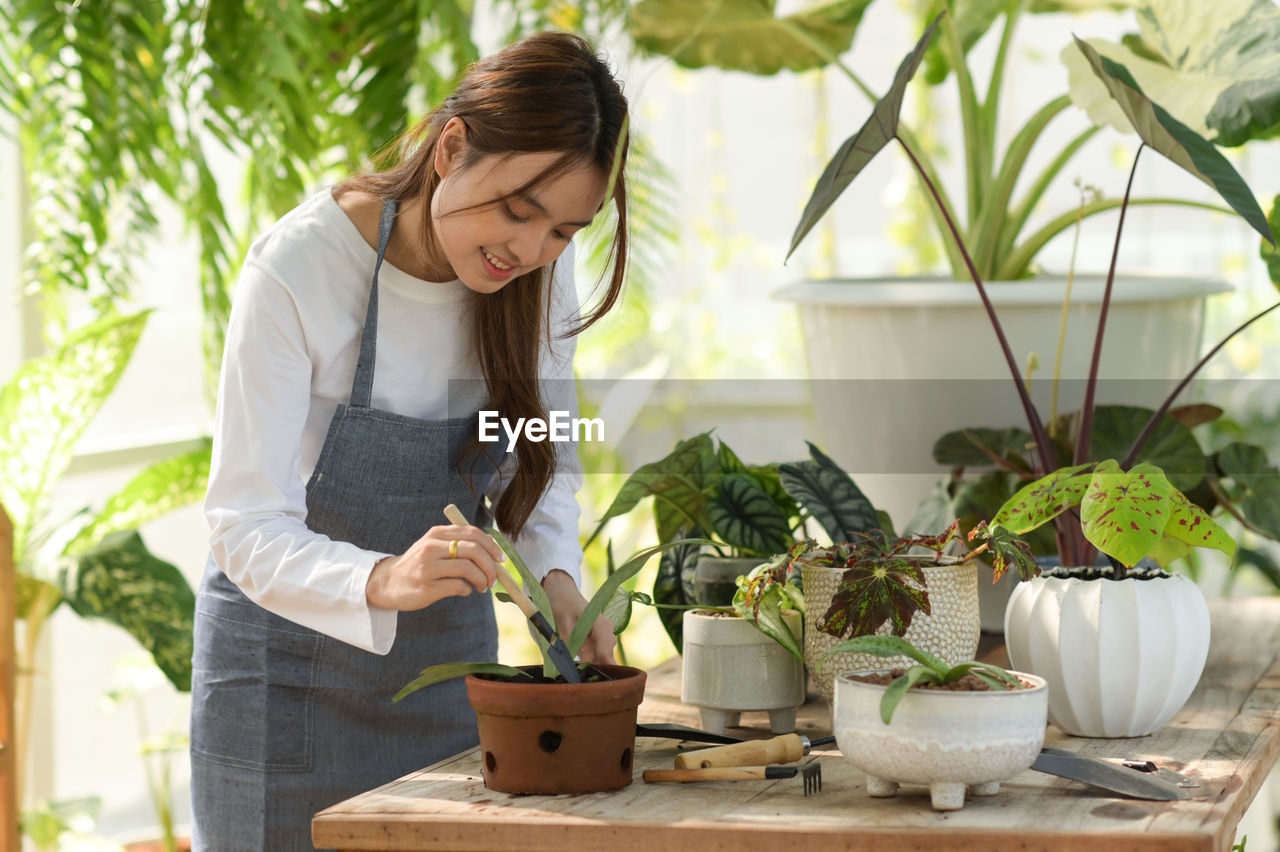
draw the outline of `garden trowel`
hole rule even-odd
[[[534,627],[548,642],[547,654],[551,662],[568,683],[581,683],[581,676],[567,647],[543,614],[536,607],[520,586],[500,564],[497,568],[498,582]],[[467,519],[454,503],[444,508],[444,513],[450,522],[459,526],[472,526]]]

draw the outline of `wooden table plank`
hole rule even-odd
[[[613,793],[560,796],[514,796],[485,789],[475,749],[320,812],[312,825],[318,848],[409,850],[612,850],[695,849],[770,850],[797,843],[808,852],[857,846],[882,850],[940,849],[1095,850],[1109,848],[1179,852],[1220,852],[1230,847],[1234,829],[1280,752],[1280,598],[1212,601],[1213,637],[1208,665],[1196,693],[1169,725],[1150,737],[1108,740],[1071,737],[1050,726],[1045,744],[1102,757],[1142,756],[1201,780],[1207,798],[1169,804],[1116,798],[1072,782],[1028,770],[1005,783],[997,796],[969,799],[961,812],[933,812],[926,788],[906,786],[896,799],[873,799],[866,794],[864,776],[833,749],[819,750],[805,759],[823,763],[823,791],[805,798],[800,779],[692,784],[634,784]],[[673,661],[651,671],[641,720],[697,724],[697,712],[679,703],[678,663]],[[671,766],[680,746],[671,740],[639,739],[635,771]],[[830,730],[826,702],[813,696],[800,711],[799,729],[817,736]],[[745,714],[742,736],[768,736],[765,716]]]

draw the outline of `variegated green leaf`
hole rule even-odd
[[[783,488],[819,522],[833,542],[850,540],[853,534],[878,528],[875,509],[849,475],[819,449],[810,442],[811,460],[780,466],[778,471]]]
[[[1088,43],[1100,54],[1127,68],[1145,93],[1193,131],[1225,146],[1237,146],[1251,139],[1274,137],[1280,130],[1280,9],[1272,0],[1214,0],[1211,11],[1199,0],[1147,0],[1138,11],[1141,43],[1117,44],[1092,38]],[[1110,124],[1127,133],[1131,128],[1112,110],[1104,109],[1105,98],[1076,51],[1069,46],[1062,56],[1068,67],[1071,95],[1096,124]]]
[[[900,64],[888,92],[874,107],[871,115],[860,129],[841,145],[822,173],[794,231],[787,254],[788,258],[855,177],[896,135],[906,86],[915,74],[938,25],[938,18],[935,18],[913,49]]]
[[[696,599],[694,584],[695,569],[701,549],[699,544],[688,544],[662,552],[653,586],[654,603],[658,606],[659,619],[678,653],[682,651],[682,610],[667,608],[693,605]],[[701,534],[699,529],[679,537],[698,538]]]
[[[607,521],[631,511],[645,497],[656,496],[655,512],[666,511],[675,527],[706,522],[703,490],[707,480],[717,468],[716,450],[709,431],[681,441],[665,458],[641,466],[627,480],[602,517],[586,544],[593,542]],[[664,535],[669,524],[659,523],[659,537],[664,540],[674,535]]]
[[[882,625],[888,623],[890,632],[897,636],[905,634],[916,611],[931,613],[924,574],[919,565],[904,558],[872,561],[852,567],[842,575],[839,587],[828,610],[818,621],[818,628],[834,636],[855,636],[875,633]]]
[[[748,473],[728,474],[722,478],[715,493],[707,504],[707,512],[713,531],[732,547],[757,555],[766,556],[786,551],[792,541],[790,526],[774,501]]]
[[[811,4],[785,17],[776,17],[774,0],[713,0],[697,3],[686,0],[641,0],[629,9],[627,28],[634,42],[644,50],[670,57],[680,65],[693,68],[710,66],[768,76],[784,69],[802,71],[820,67],[850,48],[856,27],[871,0],[833,0]]]
[[[1128,471],[1123,471],[1115,460],[1107,460],[1097,465],[1081,505],[1081,524],[1086,538],[1100,550],[1128,566],[1133,566],[1150,552],[1163,535],[1171,510],[1170,495],[1175,490],[1160,470],[1149,464],[1136,465]]]
[[[922,682],[934,682],[937,678],[936,674],[930,669],[923,666],[915,666],[907,670],[905,674],[892,681],[881,698],[880,713],[882,722],[887,725],[891,722],[893,714],[899,704],[911,688]]]
[[[195,595],[189,584],[177,568],[151,554],[136,531],[127,530],[105,537],[91,550],[79,556],[66,580],[64,592],[68,603],[80,616],[102,618],[125,629],[150,653],[158,666],[178,690],[190,691]]]
[[[1076,37],[1075,44],[1084,55],[1095,73],[1121,108],[1133,129],[1146,144],[1211,187],[1265,239],[1270,240],[1271,236],[1267,221],[1252,192],[1241,177],[1214,145],[1149,98],[1124,66],[1100,54],[1088,43]]]
[[[868,654],[885,657],[906,656],[931,669],[940,677],[945,676],[948,668],[944,662],[928,652],[918,648],[910,642],[900,636],[888,635],[859,635],[838,644],[824,654],[823,660],[837,653]]]
[[[1175,490],[1170,495],[1170,511],[1168,520],[1163,531],[1166,538],[1194,547],[1205,547],[1219,550],[1229,557],[1234,557],[1236,545],[1231,536],[1202,509],[1188,500],[1183,494]]]
[[[1035,529],[1052,520],[1063,512],[1079,504],[1089,486],[1090,476],[1084,472],[1092,469],[1092,462],[1059,469],[1025,486],[1016,493],[1003,505],[992,519],[991,524],[1003,526],[1018,534],[1023,534]]]

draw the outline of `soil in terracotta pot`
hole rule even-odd
[[[945,691],[990,691],[991,687],[975,675],[971,673],[952,683],[944,685],[930,683],[918,684],[912,688]],[[865,675],[853,676],[849,679],[875,685],[888,686],[892,681],[905,674],[906,670],[898,667],[887,672],[878,672]],[[1034,684],[1018,679],[1023,688],[1031,688]]]
[[[569,682],[560,673],[554,678],[548,678],[540,673],[540,668],[527,673],[527,676],[513,677],[489,674],[479,674],[473,675],[479,679],[506,682],[557,684],[565,684]],[[582,682],[589,683],[607,679],[589,671],[581,672]]]

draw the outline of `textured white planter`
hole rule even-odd
[[[907,641],[951,665],[974,658],[980,636],[977,561],[971,560],[957,565],[925,565],[924,572],[931,613],[916,612],[904,636]],[[851,671],[914,665],[914,661],[906,657],[881,657],[868,654],[838,653],[823,661],[824,655],[847,637],[836,637],[818,630],[817,622],[826,614],[844,570],[805,564],[802,578],[806,601],[804,646],[806,665],[819,693],[831,704],[833,700],[835,677]],[[877,632],[884,635],[890,631],[887,623]]]
[[[810,280],[779,289],[775,297],[796,304],[799,312],[821,445],[856,481],[877,508],[887,511],[901,528],[944,471],[932,462],[932,443],[944,433],[971,425],[998,427],[1026,424],[1010,376],[974,284],[933,278]],[[1156,405],[1169,390],[1168,379],[1182,377],[1196,361],[1202,334],[1204,298],[1231,289],[1226,283],[1191,279],[1122,277],[1115,284],[1101,366],[1097,402]],[[1043,417],[1048,415],[1052,371],[1066,279],[1047,276],[1027,281],[985,283],[1023,375],[1029,352],[1039,355],[1040,368],[1033,376],[1032,396]],[[1086,378],[1105,278],[1081,276],[1073,283],[1060,395],[1061,412],[1076,410],[1081,402],[1080,380]]]
[[[805,700],[804,665],[746,619],[688,610],[682,617],[683,642],[681,700],[686,704],[699,707],[701,728],[723,735],[726,726],[736,726],[743,711],[768,711],[772,733],[787,733],[795,730],[797,709]],[[783,615],[794,634],[799,635],[802,625],[800,613],[792,611]]]
[[[1013,667],[1045,677],[1050,687],[1049,719],[1065,732],[1087,737],[1130,737],[1148,734],[1164,726],[1192,694],[1204,667],[1210,636],[1208,605],[1195,583],[1183,575],[1173,574],[1150,579],[1083,579],[1043,576],[1018,584],[1006,610],[1005,642]]]
[[[994,795],[1000,783],[1031,766],[1044,743],[1048,694],[1044,680],[1033,675],[1016,673],[1036,686],[1023,690],[974,692],[910,689],[896,709],[888,726],[880,719],[880,701],[887,687],[855,681],[848,673],[836,679],[833,731],[843,756],[866,774],[868,794],[879,797],[894,796],[900,783],[929,785],[934,809],[953,810],[962,808],[967,790],[974,795]]]

